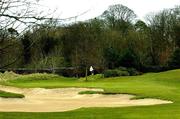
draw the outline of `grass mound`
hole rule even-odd
[[[11,80],[16,78],[20,76],[20,75],[17,74],[11,71],[10,72],[6,71],[5,73],[0,73],[0,81],[2,81]]]
[[[59,78],[60,76],[54,74],[40,73],[35,73],[35,74],[22,75],[16,79],[19,80],[30,80],[28,81],[33,80],[50,80]]]

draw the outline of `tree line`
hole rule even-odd
[[[81,22],[77,22],[65,25],[61,24],[55,20],[49,19],[45,22],[41,24],[35,24],[29,29],[18,35],[15,29],[12,28],[0,30],[0,68],[19,68],[42,69],[57,69],[61,67],[72,67],[79,68],[83,70],[91,66],[94,66],[96,70],[102,71],[106,69],[114,69],[120,67],[132,67],[143,72],[154,67],[158,69],[162,67],[180,68],[180,7],[176,6],[175,8],[167,9],[146,16],[146,22],[138,19],[134,11],[123,5],[118,4],[116,5],[112,5],[99,16],[93,19]],[[73,71],[77,74],[81,71],[78,70]]]

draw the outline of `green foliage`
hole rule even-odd
[[[126,49],[128,50],[125,50],[122,56],[121,55],[120,65],[126,67],[130,67],[139,68],[139,63],[138,58],[134,51],[130,49]]]
[[[118,70],[120,69],[114,69],[112,70],[108,70],[104,71],[104,77],[112,77],[125,76],[129,76],[130,75],[128,71]]]
[[[180,48],[180,19],[177,25],[176,24],[174,29],[175,29],[175,42],[176,42],[176,44]],[[180,8],[179,8],[180,9]],[[180,10],[179,11],[180,11]]]
[[[104,73],[104,77],[111,77],[126,76],[134,76],[142,74],[134,68],[118,67],[120,68],[109,70],[105,70]]]
[[[130,75],[130,76],[134,76],[142,74],[134,68],[129,68],[127,69]]]
[[[120,54],[116,49],[111,47],[112,48],[109,48],[105,49],[104,54],[105,60],[108,67],[112,69],[118,67],[119,67]]]
[[[30,32],[26,32],[21,39],[21,42],[23,46],[23,60],[25,65],[29,63],[30,63],[31,59],[31,54],[32,56],[31,51],[31,45],[32,45],[31,41],[32,43],[31,38],[31,33]]]
[[[140,20],[138,20],[135,24],[134,26],[136,30],[136,31],[145,33],[146,31],[147,33],[148,27],[145,22],[144,22]]]
[[[177,68],[180,68],[180,48],[179,48],[175,50],[169,62],[169,66]]]

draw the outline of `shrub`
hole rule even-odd
[[[130,75],[128,71],[117,70],[118,76],[129,76]]]
[[[104,71],[104,77],[109,77],[124,76],[132,76],[141,75],[141,72],[138,71],[134,68],[119,67],[118,69],[108,70]]]
[[[106,70],[104,73],[104,77],[110,77],[123,76],[129,76],[130,75],[128,71],[124,71],[116,69],[112,69],[114,70]]]
[[[125,67],[119,67],[118,70],[127,71],[127,68]]]
[[[172,56],[170,61],[169,62],[169,66],[175,68],[180,68],[180,48],[179,48],[177,49],[176,49]]]
[[[140,75],[140,72],[138,71],[134,68],[129,68],[127,69],[130,75],[133,76]]]
[[[166,71],[172,69],[170,67],[166,66],[159,66],[155,65],[157,66],[150,66],[152,65],[149,66],[145,65],[141,67],[141,71],[144,73],[151,72],[161,72]]]

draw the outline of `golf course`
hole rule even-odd
[[[149,1],[141,0],[63,0],[0,0],[0,119],[180,119],[180,0],[153,0]]]
[[[72,109],[68,111],[54,111],[56,112],[46,110],[45,112],[41,111],[37,112],[31,111],[30,112],[26,111],[23,112],[19,111],[9,111],[11,112],[4,111],[0,112],[0,118],[3,119],[59,119],[108,119],[171,119],[180,119],[180,74],[180,69],[163,72],[157,73],[146,73],[142,75],[136,76],[125,76],[110,78],[103,78],[101,74],[89,76],[87,81],[83,78],[68,78],[52,74],[39,74],[19,75],[11,73],[8,75],[15,75],[13,76],[6,76],[4,80],[1,80],[1,89],[6,89],[6,91],[0,91],[0,104],[3,99],[14,100],[14,96],[16,100],[22,100],[26,99],[26,95],[22,97],[23,90],[36,89],[34,92],[38,92],[37,89],[50,90],[64,90],[68,94],[66,89],[71,89],[72,93],[75,90],[80,95],[84,95],[92,97],[92,95],[102,95],[106,96],[119,95],[133,95],[130,100],[156,99],[159,100],[170,101],[166,104],[139,105],[119,106],[106,106],[106,104],[93,107],[93,106],[85,107],[87,106],[82,106],[77,109]],[[84,99],[84,103],[91,103],[94,101],[99,100],[95,98],[89,98],[93,101],[88,101],[89,97]],[[11,91],[15,89],[21,94],[15,94],[8,92]],[[52,98],[51,95],[46,95],[45,98]],[[111,100],[104,100],[106,101],[113,101],[111,97]],[[80,104],[87,105],[82,102]],[[111,102],[107,103],[111,105]],[[38,106],[34,108],[39,108]],[[10,78],[8,81],[8,77]],[[38,94],[42,94],[41,92]]]

